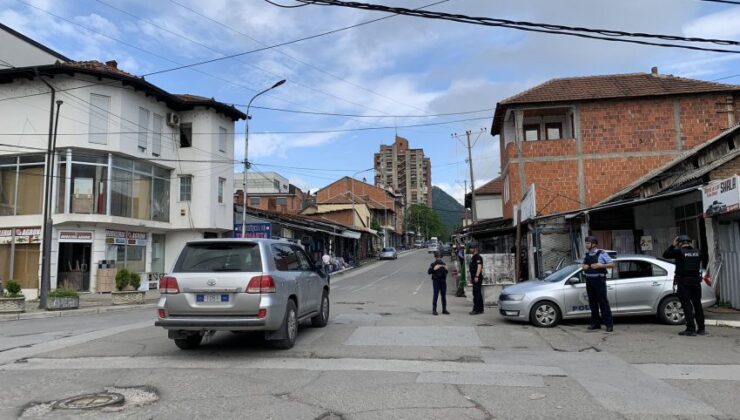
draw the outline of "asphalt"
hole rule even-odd
[[[112,305],[110,293],[80,293],[80,305],[78,309],[48,311],[38,307],[38,301],[27,301],[25,312],[9,314],[0,314],[0,322],[7,321],[87,315],[134,310],[145,308],[155,308],[160,295],[158,290],[146,291],[144,304],[118,305]],[[720,326],[740,328],[740,310],[726,307],[713,306],[705,309],[706,326]],[[379,262],[375,260],[366,260],[356,267],[345,269],[331,274],[332,279],[341,280],[344,276],[360,274],[370,270]],[[399,255],[405,255],[411,251],[401,251]]]

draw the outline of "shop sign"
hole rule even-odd
[[[93,232],[89,231],[59,231],[59,239],[62,241],[91,241],[93,238]]]
[[[42,241],[40,240],[41,234],[41,227],[19,227],[17,228],[6,228],[0,229],[0,244],[8,244],[14,242],[17,244],[34,243],[38,243]]]
[[[270,223],[245,223],[245,229],[246,235],[241,235],[241,224],[234,224],[234,237],[256,238],[271,239],[271,230]]]
[[[147,245],[147,232],[135,232],[114,230],[106,229],[106,244],[124,245],[145,246]]]
[[[711,217],[731,212],[736,211],[740,208],[740,188],[737,187],[740,182],[740,176],[734,175],[732,177],[718,181],[703,187],[702,194],[704,213],[705,217]]]

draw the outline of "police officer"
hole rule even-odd
[[[613,267],[613,262],[606,252],[597,248],[598,244],[598,240],[593,236],[586,236],[584,243],[587,251],[583,263],[583,268],[586,279],[586,286],[591,314],[591,321],[588,330],[596,330],[601,328],[601,322],[605,324],[607,332],[613,332],[613,321],[610,306],[607,295],[607,288],[606,281],[607,273],[607,268]]]
[[[469,313],[472,315],[482,314],[484,312],[484,308],[482,292],[482,279],[483,275],[482,271],[483,263],[482,258],[479,253],[478,243],[471,243],[471,250],[473,254],[469,265],[470,281],[472,285],[473,293],[473,310]]]
[[[702,292],[700,267],[701,263],[700,252],[692,246],[690,237],[686,235],[679,235],[674,239],[673,243],[663,254],[663,258],[675,259],[676,267],[673,286],[677,286],[677,293],[683,308],[686,324],[686,329],[678,334],[684,336],[705,335],[705,321],[701,299]]]
[[[438,297],[441,293],[442,309],[442,313],[447,315],[451,314],[447,310],[447,304],[446,295],[447,291],[446,278],[448,271],[445,263],[443,262],[441,254],[439,251],[435,251],[434,254],[435,261],[431,263],[427,273],[431,275],[433,283],[433,315],[438,315],[437,306]]]

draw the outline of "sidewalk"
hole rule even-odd
[[[26,301],[26,309],[24,313],[10,314],[0,314],[0,322],[5,321],[62,317],[85,315],[134,310],[145,308],[150,309],[156,308],[156,304],[160,296],[158,289],[146,292],[144,304],[124,305],[111,305],[111,294],[91,293],[81,293],[79,308],[75,309],[58,311],[47,311],[38,307],[38,300],[32,301]]]
[[[705,320],[706,325],[721,326],[740,328],[740,310],[738,310],[726,307],[713,307],[715,306],[704,309],[706,321]]]

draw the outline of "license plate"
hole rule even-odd
[[[201,303],[225,303],[229,302],[229,294],[196,294],[196,302]]]

